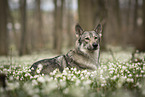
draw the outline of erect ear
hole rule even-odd
[[[102,28],[101,24],[97,24],[99,25],[93,30],[98,34],[99,34],[100,38],[102,35]]]
[[[82,35],[84,31],[83,30],[79,24],[78,23],[75,27],[76,35],[78,37]]]

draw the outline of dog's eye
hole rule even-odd
[[[88,36],[86,39],[85,37],[85,40],[89,40]]]
[[[97,37],[94,37],[94,39],[97,39]]]

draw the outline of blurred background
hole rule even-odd
[[[100,22],[103,26],[103,36],[101,42],[102,49],[105,50],[107,46],[120,46],[125,49],[125,48],[132,47],[141,51],[145,51],[145,0],[0,0],[0,55],[8,55],[12,52],[20,56],[28,54],[32,54],[34,51],[39,53],[44,51],[48,51],[53,52],[57,54],[61,54],[65,49],[64,48],[72,49],[74,46],[76,38],[75,37],[75,26],[78,22],[84,30],[93,30]]]

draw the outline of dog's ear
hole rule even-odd
[[[78,23],[75,27],[76,35],[78,37],[82,35],[84,31],[83,30],[79,24]]]
[[[100,38],[102,35],[102,25],[101,24],[97,24],[99,25],[93,30],[98,34],[99,34]]]

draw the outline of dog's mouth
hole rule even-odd
[[[98,45],[97,47],[89,47],[87,48],[88,50],[93,52],[94,51],[98,49]]]
[[[91,45],[88,47],[86,48],[90,51],[94,51],[98,49],[98,44],[94,43],[95,44]]]

